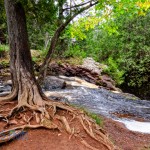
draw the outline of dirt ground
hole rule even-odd
[[[90,150],[86,147],[80,143],[79,139],[78,139],[74,137],[73,138],[69,140],[69,136],[66,134],[62,134],[56,131],[51,131],[44,129],[34,129],[36,130],[31,130],[23,137],[19,139],[17,139],[11,142],[5,144],[0,147],[0,150],[28,150],[26,149],[33,150]]]
[[[91,147],[92,145],[92,150],[108,150],[107,146],[96,140],[95,140],[88,135],[83,128],[79,120],[76,118],[73,119],[69,113],[60,109],[61,110],[57,110],[57,114],[63,116],[65,116],[72,130],[74,127],[74,133],[76,134],[71,135],[67,133],[64,127],[59,121],[54,119],[54,123],[59,124],[59,129],[54,129],[50,130],[46,129],[26,129],[26,133],[15,138],[14,140],[0,145],[0,150],[52,150],[90,150],[89,146]],[[0,123],[0,132],[14,127],[19,126],[26,124],[23,119],[24,117],[28,118],[32,116],[32,111],[24,110],[22,110],[22,112],[15,115],[10,119],[9,120],[9,125],[8,123],[6,127],[6,122],[5,122],[1,120]],[[0,103],[0,111],[2,115],[8,114],[9,111],[15,106],[16,106],[17,102],[3,103],[4,102]],[[104,138],[110,148],[113,147],[109,139],[109,142],[105,133],[101,130],[100,134],[104,136],[101,136],[101,141],[103,141],[102,137],[106,137],[107,138]],[[33,125],[37,123],[36,122],[34,118],[29,122]],[[1,136],[0,134],[0,138],[7,137],[7,135],[6,135]],[[82,143],[84,142],[88,143],[88,147],[86,144]],[[12,129],[12,134],[15,133]]]
[[[45,129],[35,129],[33,130],[29,130],[25,135],[15,139],[15,140],[5,143],[0,145],[0,150],[51,150],[90,150],[82,144],[80,139],[73,136],[70,140],[69,135],[66,133],[62,133],[58,131],[52,131]],[[108,133],[111,140],[114,144],[115,145],[121,149],[119,150],[150,150],[150,134],[144,134],[136,132],[132,132],[127,129],[122,123],[117,122],[110,119],[104,118],[104,128],[107,132]],[[0,131],[2,131],[3,124],[0,123]],[[98,149],[101,150],[107,150],[106,148],[102,147]],[[94,144],[91,140],[90,144]]]
[[[122,150],[150,150],[150,134],[144,134],[136,132],[129,131],[123,124],[112,120],[113,119],[108,119],[104,118],[104,129],[109,133],[110,137],[110,138],[113,142],[116,145]]]
[[[52,131],[45,129],[35,129],[29,131],[23,136],[12,141],[4,144],[0,146],[0,150],[28,150],[26,149],[33,150],[90,150],[82,144],[81,143],[79,138],[73,137],[70,140],[68,135],[65,133],[61,133],[58,131]],[[104,118],[104,128],[109,134],[111,141],[121,149],[119,150],[149,150],[150,148],[150,134],[144,134],[128,131],[130,130],[126,129],[122,123],[119,123],[110,119],[108,119]],[[101,150],[106,150],[103,148],[98,148]]]

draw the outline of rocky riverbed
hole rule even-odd
[[[98,114],[102,115],[108,118],[112,118],[114,120],[124,123],[126,127],[130,130],[150,134],[150,101],[142,100],[140,100],[136,97],[130,94],[129,94],[113,91],[108,90],[101,87],[102,88],[100,88],[94,84],[89,83],[86,81],[76,77],[72,77],[58,76],[60,77],[52,76],[48,76],[45,80],[42,86],[44,93],[49,97],[55,100],[60,101],[81,107],[83,107],[92,112]],[[11,88],[11,81],[8,81],[4,83],[1,83],[0,88],[0,95],[4,95],[10,92]]]

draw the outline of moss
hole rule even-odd
[[[84,107],[80,107],[72,104],[70,105],[72,106],[79,109],[84,112],[84,113],[95,121],[99,126],[103,127],[103,120],[100,116],[96,114],[91,112],[85,108]]]

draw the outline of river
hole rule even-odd
[[[63,89],[62,90],[61,86],[55,86],[55,88],[51,88],[54,87],[54,83],[55,82],[51,83],[51,79],[48,83],[48,80],[43,87],[43,90],[47,96],[55,100],[60,101],[81,107],[83,107],[90,111],[99,115],[102,115],[106,117],[111,118],[116,121],[122,122],[128,129],[132,131],[141,132],[146,134],[150,134],[150,101],[144,100],[133,100],[132,96],[128,94],[120,93],[115,93],[111,91],[107,90],[103,88],[94,88],[83,85],[84,84],[78,85],[81,83],[75,84],[77,85],[72,85]],[[2,84],[1,82],[0,89],[0,95],[2,95],[5,93],[9,93],[11,88],[11,86],[7,84]],[[58,85],[58,81],[56,79],[56,84]]]

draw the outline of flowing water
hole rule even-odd
[[[124,123],[126,127],[130,130],[145,133],[150,134],[150,101],[142,100],[133,100],[132,97],[122,93],[114,93],[110,91],[103,88],[95,89],[90,88],[82,86],[71,87],[73,88],[64,89],[58,88],[54,89],[50,92],[48,88],[43,89],[46,95],[58,101],[61,101],[82,107],[86,108],[87,110],[97,114],[104,115],[102,116],[108,117],[120,122]],[[10,91],[10,86],[8,85],[6,86],[0,85],[0,94]],[[45,84],[49,84],[48,82]]]

